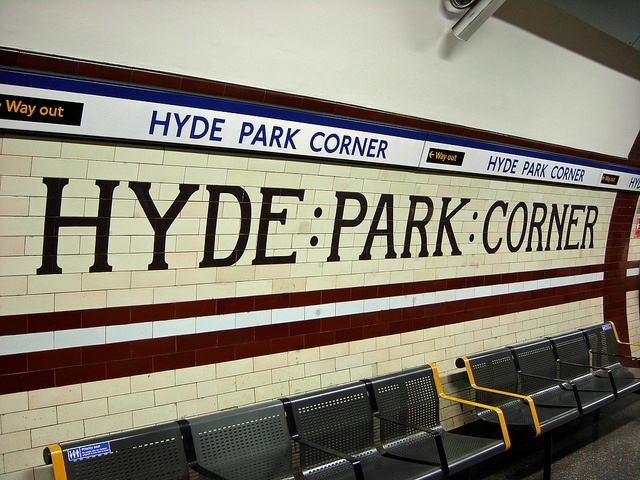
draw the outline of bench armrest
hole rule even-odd
[[[529,407],[533,422],[533,426],[535,431],[535,436],[539,436],[541,433],[541,428],[534,401],[530,396],[513,393],[485,387],[478,386],[475,382],[472,369],[467,358],[465,357],[461,357],[456,360],[456,365],[460,366],[458,361],[461,361],[464,366],[465,366],[470,383],[470,385],[473,389],[506,396],[519,399],[525,402]]]
[[[594,365],[588,364],[582,364],[571,362],[567,362],[558,360],[558,364],[564,365],[575,366],[587,368],[594,369],[593,376],[600,379],[606,378],[597,374],[599,370],[601,370],[607,373],[607,377],[610,382],[612,391],[617,399],[617,395],[618,397],[617,389],[613,375],[612,370],[608,367],[599,367]]]
[[[55,444],[46,447],[43,451],[44,462],[48,465],[52,465],[53,469],[54,479],[57,480],[67,480],[66,469],[64,463],[64,455],[61,448],[59,444]]]
[[[579,367],[588,368],[594,370],[608,370],[607,367],[600,367],[595,365],[589,364],[585,364],[573,362],[569,362],[560,360],[557,360],[558,363],[562,365],[574,366]]]
[[[573,392],[577,407],[581,416],[583,413],[583,409],[582,404],[577,387],[573,382],[573,381],[562,379],[533,374],[530,374],[519,371],[518,374],[524,376],[532,378],[537,378],[552,381],[559,384],[560,388],[564,390],[570,390],[563,385],[567,384],[570,385],[572,393]]]
[[[505,451],[510,449],[511,444],[504,414],[500,408],[483,404],[477,402],[448,395],[444,393],[436,364],[435,363],[429,364],[433,370],[436,387],[437,392],[440,398],[454,402],[480,408],[494,411],[497,414],[501,429],[505,446]]]
[[[628,359],[640,362],[640,357],[636,357],[628,355],[605,353],[607,352],[593,351],[592,349],[591,353],[594,355],[604,356],[617,358],[621,358]]]
[[[216,480],[227,480],[226,478],[222,477],[214,472],[201,465],[196,461],[192,461],[187,463],[191,469],[195,471],[199,474],[209,479]]]
[[[375,411],[374,416],[383,421],[385,421],[410,428],[419,431],[430,434],[435,441],[440,463],[426,462],[419,462],[434,466],[439,466],[442,470],[445,477],[448,475],[449,470],[443,443],[441,433],[435,430],[425,427],[407,422],[404,422],[381,414]]]
[[[195,471],[205,477],[214,480],[228,480],[203,466],[199,464],[195,450],[191,426],[186,419],[181,419],[176,422],[180,425],[181,434],[182,434],[186,457],[189,468]]]
[[[519,370],[518,374],[524,376],[532,378],[536,378],[540,379],[547,380],[557,383],[562,387],[563,384],[570,384],[575,390],[575,386],[572,380],[568,380],[559,378],[543,376],[544,375],[533,374],[520,371]]]
[[[356,479],[359,480],[364,480],[364,475],[360,461],[356,458],[350,455],[338,451],[329,447],[324,446],[309,440],[303,438],[298,435],[295,435],[291,437],[293,441],[300,444],[342,459],[348,462],[352,465]]]
[[[620,340],[620,338],[617,332],[615,325],[612,321],[609,321],[608,324],[610,324],[614,334],[614,336],[618,344],[630,346],[635,346],[639,348],[640,344],[636,343],[631,343]]]
[[[430,434],[434,437],[439,437],[442,435],[438,431],[425,427],[411,423],[392,418],[388,416],[380,414],[379,412],[375,412],[373,415],[381,420],[393,423],[426,433]]]

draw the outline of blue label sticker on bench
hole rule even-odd
[[[612,325],[608,323],[603,325],[603,331],[607,331],[612,329]]]
[[[68,450],[67,453],[68,460],[72,462],[97,456],[111,453],[110,442],[102,442],[95,444],[77,447]]]

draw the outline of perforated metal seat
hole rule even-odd
[[[181,421],[189,463],[191,467],[205,477],[226,480],[293,480],[292,454],[290,437],[283,406],[280,401],[272,401]]]
[[[171,423],[78,441],[49,446],[44,451],[45,463],[52,464],[55,478],[73,480],[106,480],[125,479],[148,480],[185,480],[189,478],[187,464],[179,424]]]
[[[310,480],[326,479],[331,480],[354,479],[381,480],[438,479],[443,478],[443,472],[439,467],[404,461],[385,457],[377,451],[374,441],[374,431],[373,414],[364,383],[358,382],[284,399],[283,399],[294,435],[293,437],[300,449],[300,464],[305,479]]]
[[[447,432],[440,423],[439,414],[439,384],[430,365],[382,376],[369,380],[365,380],[373,401],[373,407],[383,419],[380,423],[380,432],[381,448],[387,453],[396,457],[405,458],[436,464],[443,464],[443,469],[451,474],[466,470],[472,466],[505,451],[508,447],[508,439],[494,439],[475,437]],[[444,461],[437,447],[436,436],[418,428],[432,430],[441,437],[444,450]]]
[[[620,396],[640,390],[640,368],[628,367],[621,364],[620,359],[625,358],[632,361],[637,361],[640,365],[640,360],[635,357],[622,355],[619,351],[619,345],[616,332],[612,323],[606,323],[582,329],[581,330],[586,337],[589,348],[592,355],[592,362],[596,367],[604,369],[611,374],[614,380],[617,393]]]

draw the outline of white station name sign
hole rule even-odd
[[[0,70],[0,130],[22,131],[215,148],[219,149],[242,150],[393,166],[462,174],[467,174],[557,183],[569,185],[632,191],[640,191],[640,170],[611,165],[572,157],[550,154],[403,128],[299,111],[198,96],[90,81]]]

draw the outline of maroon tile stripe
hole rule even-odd
[[[172,337],[4,356],[0,366],[0,394],[81,383],[216,363],[245,358],[401,333],[573,302],[602,296],[602,281],[580,285],[578,290],[575,286],[550,288],[542,290],[414,307],[267,326],[253,327],[201,334]]]
[[[605,281],[569,287],[562,287],[432,305],[293,323],[177,337],[4,356],[0,364],[0,394],[23,391],[188,367],[410,331],[600,297],[604,300],[605,319],[614,321],[622,337],[629,336],[626,322],[625,291],[638,290],[638,280],[626,278],[626,269],[640,265],[638,261],[627,262],[629,233],[639,195],[622,193],[617,196],[610,228],[604,265],[401,284],[279,295],[258,296],[247,299],[228,299],[54,313],[0,317],[0,335],[27,333],[247,311],[247,304],[254,310],[300,306],[486,285],[492,285],[604,271]],[[226,83],[9,49],[0,47],[0,67],[21,69],[139,85],[269,104],[436,132],[624,165],[640,166],[640,134],[626,159],[455,125],[304,97]]]
[[[602,272],[603,265],[583,266],[470,277],[466,277],[386,285],[345,288],[340,289],[247,297],[218,299],[151,305],[147,305],[19,315],[0,317],[0,335],[21,334],[115,325],[216,315],[283,308],[297,307],[357,300],[391,297],[396,296],[529,281]]]

